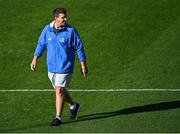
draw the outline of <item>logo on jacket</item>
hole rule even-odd
[[[49,37],[48,40],[51,41],[51,37]]]
[[[65,43],[65,39],[64,38],[60,38],[59,40],[61,43]]]

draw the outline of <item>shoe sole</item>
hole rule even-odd
[[[53,127],[60,126],[61,124],[56,125],[52,124],[49,125]]]
[[[53,127],[54,126],[59,126],[63,123],[62,122],[58,124],[52,124],[52,123],[49,125]]]

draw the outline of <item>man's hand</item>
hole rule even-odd
[[[81,62],[81,72],[84,78],[87,77],[88,70],[87,65],[85,61]]]
[[[37,57],[35,55],[31,63],[31,70],[34,71],[35,71],[37,61]]]

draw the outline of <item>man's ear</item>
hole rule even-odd
[[[58,19],[56,18],[58,17],[54,17],[54,20]]]

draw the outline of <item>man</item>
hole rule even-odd
[[[51,122],[51,125],[55,126],[59,126],[62,122],[61,120],[61,116],[65,102],[69,104],[71,113],[71,119],[73,120],[77,119],[77,115],[80,108],[80,106],[78,103],[74,102],[66,88],[69,84],[73,71],[74,61],[76,52],[81,65],[81,70],[83,77],[86,77],[88,71],[86,63],[86,57],[84,52],[84,48],[81,40],[75,28],[67,24],[67,17],[66,10],[63,8],[57,8],[53,10],[53,14],[54,20],[50,24],[46,25],[42,32],[41,33],[38,42],[31,65],[31,71],[35,71],[36,66],[38,58],[42,55],[45,49],[47,49],[47,60],[48,72],[48,76],[55,90],[56,98],[56,115],[55,119]]]

